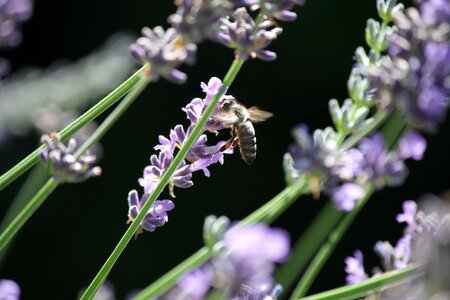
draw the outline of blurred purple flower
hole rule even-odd
[[[410,200],[408,200],[403,203],[403,213],[397,215],[396,218],[397,222],[401,223],[403,222],[407,223],[407,225],[406,232],[411,233],[416,231],[417,229],[416,214],[417,216],[417,205],[414,201]]]
[[[305,1],[303,0],[230,0],[230,2],[237,6],[249,6],[252,10],[255,8],[259,8],[263,14],[277,19],[283,21],[292,21],[296,20],[297,16],[295,12],[291,11],[295,5],[303,5]]]
[[[8,48],[15,47],[19,45],[22,39],[22,35],[20,31],[22,24],[30,18],[33,12],[33,0],[5,0],[0,2],[0,48]]]
[[[276,53],[265,49],[274,40],[282,33],[282,27],[277,27],[270,29],[274,24],[267,16],[263,16],[261,22],[256,22],[247,12],[246,8],[238,8],[233,14],[232,18],[228,17],[222,18],[220,20],[220,30],[214,35],[214,40],[228,47],[236,50],[236,55],[243,59],[253,58],[257,57],[263,60],[271,61],[276,59]]]
[[[175,28],[180,35],[188,41],[197,44],[211,37],[217,29],[217,21],[221,18],[226,16],[232,12],[232,4],[225,0],[179,0],[176,2],[178,7],[176,13],[168,17],[169,23]]]
[[[189,296],[191,300],[201,299],[205,299],[206,295],[210,289],[212,284],[212,276],[210,268],[198,268],[188,273],[179,280],[178,281],[178,286],[181,290],[184,296]]]
[[[364,270],[363,263],[363,256],[361,252],[362,251],[357,250],[354,252],[354,256],[347,257],[345,260],[345,264],[346,264],[345,270],[347,274],[346,281],[348,285],[351,285],[359,283],[367,279],[368,279],[368,277]]]
[[[418,132],[414,131],[410,131],[404,136],[402,138],[399,142],[398,149],[398,154],[401,159],[407,159],[422,160],[427,145],[426,141]]]
[[[344,211],[352,211],[355,206],[356,201],[361,199],[365,196],[365,191],[363,187],[357,184],[351,183],[346,183],[336,188],[332,192],[332,199],[336,204],[338,208]]]
[[[223,272],[235,278],[228,281],[233,282],[239,286],[243,285],[251,289],[258,290],[263,285],[272,287],[273,279],[272,275],[274,268],[274,264],[282,262],[286,260],[290,252],[289,244],[290,240],[288,235],[284,230],[278,229],[273,229],[266,225],[261,223],[257,223],[235,228],[231,227],[224,235],[224,245],[228,254],[228,258],[220,260],[215,264],[216,268],[224,270],[228,270],[232,267],[232,272]]]
[[[56,133],[51,136],[44,134],[41,138],[41,142],[46,145],[46,148],[39,152],[39,157],[41,161],[47,168],[49,172],[58,183],[76,183],[84,181],[91,177],[93,177],[101,175],[101,168],[95,165],[96,157],[87,151],[83,154],[76,156],[77,144],[76,140],[72,138],[68,142],[66,147],[59,139],[59,137]]]
[[[1,279],[0,282],[0,299],[3,300],[18,300],[20,299],[20,295],[21,293],[19,285],[15,282],[11,280],[7,279]]]
[[[141,64],[150,63],[149,69],[150,73],[148,74],[153,81],[157,81],[161,76],[168,80],[178,84],[184,83],[188,76],[177,69],[182,63],[186,63],[190,64],[194,63],[196,54],[197,46],[184,40],[177,33],[175,29],[170,28],[165,31],[162,27],[156,26],[153,30],[145,26],[142,30],[142,37],[129,47],[130,54]]]

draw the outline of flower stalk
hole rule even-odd
[[[58,134],[63,142],[67,140],[79,130],[91,122],[124,96],[126,94],[138,83],[142,73],[146,69],[147,65],[145,65],[136,72],[117,88],[86,112],[65,128]],[[41,146],[30,154],[0,177],[0,191],[2,190],[37,163],[39,160],[38,153],[43,150],[46,146]]]
[[[205,246],[196,252],[177,266],[161,277],[132,298],[134,300],[144,300],[154,297],[163,293],[173,286],[182,275],[199,266],[208,260],[211,255],[210,248]],[[299,196],[305,192],[307,185],[304,181],[298,180],[297,182],[286,188],[268,202],[242,220],[241,223],[246,224],[258,222],[263,222],[269,224],[275,220],[279,215],[298,199]]]
[[[50,178],[39,191],[17,215],[0,235],[0,251],[2,251],[9,242],[25,223],[56,188],[60,183],[53,178]],[[145,77],[141,77],[141,78],[135,87],[102,123],[90,137],[89,139],[85,141],[75,153],[76,158],[80,156],[94,144],[99,141],[141,93],[143,91],[150,81]]]
[[[232,64],[225,77],[223,83],[219,91],[212,100],[187,139],[175,157],[153,192],[149,197],[141,209],[139,213],[120,240],[111,254],[82,296],[81,299],[93,299],[97,291],[103,283],[126,246],[138,229],[146,214],[166,186],[169,182],[173,174],[186,155],[189,150],[194,144],[203,131],[203,129],[208,119],[213,112],[220,98],[224,93],[227,88],[231,85],[245,61],[242,59],[235,59]]]

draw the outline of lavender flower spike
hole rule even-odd
[[[142,228],[148,231],[155,231],[156,228],[162,226],[168,222],[168,216],[167,212],[173,209],[175,206],[172,201],[168,200],[156,200],[152,205],[150,209],[146,214],[141,224]],[[135,217],[136,218],[145,202],[147,201],[149,194],[144,194],[140,199],[136,190],[130,191],[128,196],[129,212],[128,211],[129,222],[134,221]]]
[[[87,152],[77,157],[75,155],[77,148],[77,144],[75,139],[70,139],[66,147],[59,139],[59,137],[55,132],[51,136],[44,134],[41,138],[42,143],[46,144],[47,147],[42,150],[39,154],[40,161],[45,164],[49,172],[58,183],[76,183],[84,181],[91,177],[97,176],[101,175],[101,168],[95,165],[96,157]]]
[[[195,61],[195,57],[197,46],[188,42],[179,35],[174,28],[170,28],[165,32],[161,26],[157,26],[153,30],[145,26],[142,30],[143,37],[139,38],[136,42],[129,47],[130,54],[141,64],[150,63],[150,68],[149,75],[153,81],[157,81],[161,76],[170,81],[179,84],[186,82],[187,76],[176,68],[185,62],[191,64]]]
[[[21,293],[19,285],[15,282],[11,280],[5,279],[1,279],[0,282],[0,299],[3,300],[19,300],[20,298],[20,293]]]
[[[273,26],[273,22],[264,15],[262,21],[257,23],[247,12],[246,8],[238,8],[233,14],[233,21],[228,17],[220,19],[220,31],[215,35],[214,39],[218,42],[230,48],[236,49],[236,56],[245,59],[257,57],[264,60],[271,61],[276,60],[276,53],[265,49],[268,45],[282,33],[282,27],[276,27],[269,30],[269,28]]]

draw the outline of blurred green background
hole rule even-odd
[[[347,97],[346,82],[353,64],[353,54],[357,46],[364,45],[364,29],[367,18],[376,18],[375,1],[343,0],[310,0],[305,6],[295,9],[299,16],[297,22],[281,24],[285,31],[270,48],[278,53],[278,59],[272,63],[255,60],[247,62],[228,92],[249,106],[256,105],[275,114],[274,118],[257,126],[258,154],[253,166],[247,166],[237,154],[227,158],[223,166],[212,166],[210,179],[198,173],[193,178],[195,185],[188,190],[176,189],[176,209],[171,212],[169,224],[153,233],[146,233],[131,242],[110,274],[109,281],[116,287],[118,300],[132,289],[143,288],[180,262],[202,246],[202,222],[208,214],[225,215],[234,220],[241,219],[270,199],[285,187],[281,159],[291,141],[290,129],[298,123],[305,123],[312,129],[330,126],[327,103],[332,97],[343,101]],[[190,75],[187,84],[178,87],[164,81],[151,85],[102,141],[104,155],[99,164],[103,169],[103,175],[82,184],[61,186],[42,206],[23,229],[6,262],[0,269],[0,278],[15,279],[23,288],[23,299],[74,299],[80,288],[89,284],[126,229],[128,190],[135,189],[141,191],[137,181],[146,165],[160,134],[166,135],[177,124],[188,124],[182,109],[192,98],[203,96],[198,84],[214,76],[223,77],[233,58],[232,51],[219,45],[204,42],[199,48],[197,64],[182,69]],[[176,10],[172,2],[159,0],[109,1],[105,0],[64,2],[49,0],[36,2],[34,17],[24,26],[24,40],[20,48],[4,53],[17,69],[30,64],[45,68],[57,59],[77,60],[101,45],[112,33],[125,30],[137,35],[143,26],[166,25],[166,17]],[[426,192],[443,193],[449,186],[447,171],[450,166],[449,123],[442,126],[439,136],[429,137],[429,147],[423,162],[409,162],[411,174],[403,186],[377,193],[363,210],[313,286],[312,293],[345,284],[344,259],[357,248],[367,254],[368,267],[379,263],[371,250],[377,240],[389,240],[394,243],[400,237],[403,227],[396,224],[395,219],[404,199],[415,199]],[[324,196],[318,201],[303,196],[274,224],[288,230],[296,240],[326,200]],[[0,147],[0,172],[4,172],[35,148],[39,139],[34,133],[23,138],[15,137]],[[0,193],[0,217],[4,213],[23,181],[24,177]]]

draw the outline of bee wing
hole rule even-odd
[[[264,121],[269,118],[273,116],[273,114],[267,111],[262,110],[257,107],[253,106],[248,109],[249,115],[250,113],[250,118],[252,122],[260,122]]]
[[[232,111],[219,111],[214,117],[215,120],[222,123],[227,126],[235,124],[240,121],[239,120],[238,116]]]

